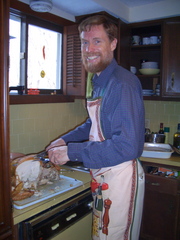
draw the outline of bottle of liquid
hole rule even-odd
[[[173,146],[180,150],[180,123],[178,123],[177,131],[174,135],[174,139]]]
[[[163,123],[160,123],[160,128],[158,133],[160,134],[164,134]]]
[[[165,141],[166,144],[170,143],[169,142],[169,136],[170,128],[168,127],[164,127]]]

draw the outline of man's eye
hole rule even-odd
[[[87,45],[88,43],[88,41],[82,41],[82,45]]]
[[[96,40],[95,43],[96,45],[100,43],[101,41],[100,40]]]

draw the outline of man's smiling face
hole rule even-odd
[[[81,38],[81,50],[83,63],[85,67],[88,72],[96,73],[100,73],[102,71],[108,66],[111,61],[113,57],[113,52],[116,47],[117,43],[117,39],[112,40],[111,42],[107,34],[104,29],[103,25],[94,25],[88,30],[90,31],[85,31],[81,32],[80,36]]]

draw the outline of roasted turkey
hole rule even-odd
[[[12,197],[13,201],[22,200],[29,197],[33,195],[40,185],[52,183],[52,182],[60,179],[60,175],[59,173],[60,167],[58,166],[53,164],[52,162],[44,163],[41,161],[35,161],[34,156],[36,155],[25,155],[27,156],[20,157],[13,160],[12,159],[11,165],[12,187]]]

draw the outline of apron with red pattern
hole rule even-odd
[[[133,160],[127,161],[118,165],[110,167],[106,167],[99,169],[91,169],[90,172],[92,177],[91,186],[92,194],[94,199],[93,212],[93,217],[92,240],[139,240],[139,234],[143,207],[144,191],[144,172],[137,158]],[[100,114],[101,98],[89,101],[87,101],[87,107],[92,123],[89,139],[91,141],[104,141],[105,139],[102,132],[100,121]]]

